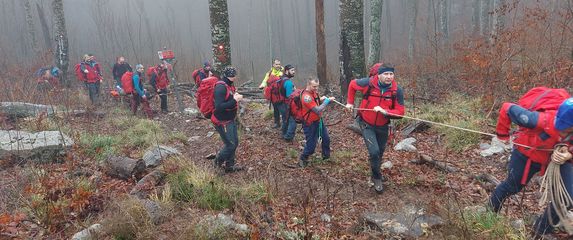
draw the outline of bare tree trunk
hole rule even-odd
[[[448,16],[449,14],[447,6],[448,6],[447,1],[449,0],[440,0],[439,2],[440,18],[440,22],[439,20],[440,26],[440,33],[443,40],[442,42],[444,46],[445,44],[446,46],[449,41],[449,27]]]
[[[495,44],[499,34],[503,29],[505,24],[504,14],[506,6],[505,5],[505,0],[495,0],[493,9],[492,28],[490,39],[490,44]]]
[[[349,83],[351,79],[360,76],[364,76],[366,71],[365,64],[364,44],[363,17],[363,0],[340,0],[339,4],[340,28],[340,36],[341,40],[340,55],[339,57],[341,70],[340,81],[341,92],[344,97],[347,92]]]
[[[210,20],[211,26],[212,48],[214,56],[214,66],[215,70],[221,73],[224,68],[231,65],[231,50],[230,41],[229,22],[227,0],[209,0]]]
[[[410,18],[408,36],[408,60],[410,64],[413,62],[415,49],[416,22],[417,18],[418,2],[417,0],[408,0],[409,8],[409,12]]]
[[[376,63],[380,61],[380,55],[381,41],[380,37],[381,23],[383,0],[371,0],[371,4],[370,27],[369,52],[367,66],[371,66]]]
[[[330,92],[329,83],[327,76],[326,46],[325,40],[324,23],[324,0],[315,0],[315,18],[316,30],[317,62],[317,72],[318,78],[328,94]]]
[[[68,40],[66,28],[64,11],[63,0],[53,0],[52,5],[54,20],[55,27],[54,28],[55,32],[54,34],[56,42],[55,52],[55,57],[56,65],[62,72],[60,80],[63,85],[67,87],[71,87],[71,82],[68,77],[69,56],[68,53]]]
[[[480,36],[484,36],[488,30],[489,16],[489,11],[488,4],[489,0],[480,0],[480,4],[479,17],[480,17],[479,22],[479,30]]]
[[[52,43],[51,37],[50,34],[50,30],[42,7],[37,3],[36,2],[36,6],[43,34],[45,45],[45,49],[51,49],[53,44]]]
[[[23,4],[25,12],[25,16],[28,29],[28,34],[30,38],[31,46],[33,51],[36,55],[39,53],[39,49],[37,40],[36,35],[36,31],[31,7],[30,2],[29,0],[23,0]]]
[[[382,48],[380,56],[381,56],[381,60],[384,56],[383,52],[388,50],[387,48],[392,45],[391,39],[392,33],[392,23],[391,19],[392,19],[390,8],[390,2],[388,1],[384,1],[382,5],[384,5],[382,7],[385,13],[385,21],[386,25],[384,35],[384,47]]]
[[[479,33],[480,29],[480,0],[473,0],[472,7],[472,35],[475,37]]]

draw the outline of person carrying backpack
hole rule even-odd
[[[192,74],[193,79],[195,80],[196,88],[198,89],[200,86],[202,80],[208,77],[213,76],[213,74],[211,71],[211,64],[208,62],[210,61],[205,61],[202,68],[194,70]]]
[[[237,72],[235,68],[231,67],[226,67],[223,72],[223,78],[215,84],[213,96],[214,100],[214,109],[211,116],[211,120],[216,130],[219,134],[225,146],[217,154],[215,161],[215,167],[221,167],[225,164],[224,170],[228,173],[243,170],[244,168],[235,164],[235,155],[239,142],[237,130],[237,125],[235,121],[238,108],[238,102],[242,100],[243,96],[235,92],[234,80],[235,81]]]
[[[169,83],[168,70],[164,63],[159,65],[152,67],[148,70],[148,74],[150,78],[150,82],[153,87],[156,91],[160,97],[161,105],[161,113],[168,113],[167,96]]]
[[[143,110],[148,118],[151,119],[153,118],[153,113],[149,101],[149,95],[144,88],[143,83],[143,78],[145,70],[143,64],[136,64],[136,71],[132,75],[132,79],[133,89],[131,103],[131,109],[133,114],[136,115],[139,105],[141,105]],[[127,71],[126,75],[129,73]]]
[[[76,75],[78,79],[84,82],[89,95],[90,100],[93,105],[99,105],[100,85],[103,80],[103,77],[99,63],[96,62],[94,55],[90,54],[83,55],[83,61],[76,65]]]
[[[116,82],[116,86],[120,86],[121,88],[121,78],[125,72],[129,71],[132,72],[132,68],[129,63],[126,62],[125,57],[121,56],[117,57],[116,62],[113,67],[112,71],[113,77]]]
[[[522,190],[534,175],[539,172],[543,174],[550,162],[560,164],[560,171],[563,182],[569,195],[573,197],[573,165],[570,161],[573,143],[573,98],[563,89],[553,89],[542,87],[537,87],[527,92],[520,100],[518,104],[506,102],[502,104],[499,114],[496,130],[497,138],[503,142],[509,141],[512,122],[519,127],[518,131],[512,135],[515,144],[510,156],[507,178],[495,188],[488,202],[488,206],[492,211],[497,213],[501,210],[504,200]],[[553,228],[550,223],[557,223],[559,219],[553,207],[549,205],[541,216],[534,222],[534,233],[540,236],[552,232]]]
[[[290,110],[290,104],[288,104],[288,100],[291,94],[295,91],[295,87],[292,79],[295,75],[296,71],[295,67],[289,64],[284,67],[285,70],[282,81],[283,83],[281,94],[283,94],[285,99],[283,104],[285,113],[280,113],[284,115],[281,131],[282,129],[282,136],[284,140],[291,142],[294,138],[297,124],[295,119],[289,114]]]
[[[404,94],[402,88],[396,83],[394,73],[394,68],[388,65],[384,65],[378,68],[378,74],[372,77],[352,80],[349,84],[346,109],[352,110],[354,103],[354,98],[357,91],[361,92],[364,96],[360,106],[363,109],[373,109],[373,111],[368,111],[362,110],[358,111],[358,121],[368,151],[371,170],[371,179],[374,184],[374,188],[377,193],[382,193],[384,190],[382,182],[383,178],[380,168],[382,159],[389,135],[388,126],[391,119],[396,119],[403,115],[405,111],[404,102]]]
[[[319,140],[322,140],[321,146],[322,150],[322,159],[327,161],[330,157],[330,140],[327,128],[322,119],[322,114],[329,103],[336,99],[333,97],[324,97],[326,96],[319,97],[318,93],[319,81],[318,79],[311,78],[307,80],[306,90],[301,93],[301,99],[302,109],[301,109],[305,116],[302,122],[302,127],[305,135],[306,143],[303,151],[299,158],[299,167],[306,167],[308,164],[308,159],[315,151],[316,146]]]
[[[272,128],[280,128],[281,126],[280,109],[273,103],[274,99],[273,100],[272,90],[270,86],[273,82],[279,81],[283,74],[283,68],[279,59],[275,59],[271,68],[265,75],[264,79],[258,89],[264,89],[263,91],[265,99],[269,100],[273,106],[273,115],[275,124]]]
[[[61,73],[60,69],[56,67],[44,67],[46,68],[41,68],[37,71],[36,72],[35,76],[37,77],[37,88],[39,91],[46,92],[50,90],[59,86],[59,77]]]

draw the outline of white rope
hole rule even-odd
[[[415,120],[417,121],[424,122],[432,124],[456,129],[460,130],[474,133],[493,137],[497,136],[494,134],[484,132],[466,128],[451,125],[422,119],[419,118],[402,115],[395,114],[387,112],[385,113],[392,116],[398,117]],[[513,142],[510,143],[512,144],[526,148],[535,149],[541,151],[553,151],[553,149],[537,149],[531,146],[526,145]],[[358,108],[353,108],[354,110],[365,111],[375,111],[374,109]],[[346,107],[345,105],[335,100],[331,100],[341,106]]]
[[[560,167],[561,165],[551,162],[547,168],[542,180],[540,191],[542,195],[538,206],[545,206],[549,201],[557,214],[561,224],[569,235],[573,234],[573,223],[568,216],[568,206],[572,206],[573,202],[564,184],[560,171]],[[553,222],[549,214],[549,222],[552,226],[556,226],[558,224]]]

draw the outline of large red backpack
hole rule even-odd
[[[152,66],[148,68],[146,72],[146,76],[150,79],[152,78],[150,77],[154,74],[153,73],[157,74],[157,70],[155,66]]]
[[[196,93],[197,106],[205,118],[210,118],[214,110],[214,89],[216,85],[225,82],[219,81],[218,77],[209,77],[202,80],[200,85]]]
[[[134,86],[132,76],[133,78],[133,72],[128,71],[124,73],[121,78],[121,86],[125,94],[130,94],[134,92]]]
[[[265,99],[270,100],[272,101],[273,99],[271,88],[271,84],[281,79],[282,78],[273,74],[272,75],[272,70],[268,72],[267,87],[264,88],[264,95]]]
[[[289,111],[288,114],[294,118],[297,123],[301,123],[305,121],[307,121],[306,120],[310,114],[310,110],[305,111],[302,105],[302,96],[305,90],[303,89],[295,89],[291,94],[286,100],[287,106],[289,107]]]
[[[541,112],[549,110],[557,110],[564,101],[569,98],[568,92],[564,89],[555,89],[544,87],[536,87],[531,89],[522,96],[518,101],[518,105],[519,105],[531,111],[537,111]]]
[[[276,103],[283,102],[287,99],[284,95],[285,91],[284,86],[285,79],[283,78],[277,78],[279,79],[274,79],[270,81],[268,81],[268,88],[269,86],[271,96],[270,97],[271,102]]]
[[[76,78],[81,81],[85,81],[87,80],[87,76],[86,75],[81,69],[81,64],[83,63],[79,63],[74,66],[74,67]]]

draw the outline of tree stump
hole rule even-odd
[[[140,160],[133,159],[126,157],[109,157],[106,162],[107,171],[106,171],[108,175],[121,179],[126,180],[134,176],[137,180],[142,176],[145,169],[145,164],[143,160],[139,159]]]

